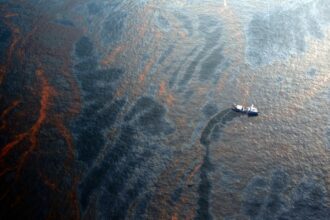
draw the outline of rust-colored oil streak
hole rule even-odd
[[[107,56],[101,61],[101,65],[103,66],[107,66],[115,61],[118,56],[126,49],[126,46],[124,45],[120,45],[118,46]]]
[[[150,60],[146,65],[144,68],[144,69],[139,75],[139,83],[142,84],[143,84],[145,80],[147,75],[150,71],[154,62],[152,61],[154,60]]]
[[[49,85],[47,80],[42,69],[37,69],[36,74],[41,84],[41,91],[40,105],[39,116],[37,120],[28,131],[20,134],[16,136],[15,140],[12,141],[3,147],[0,154],[0,160],[2,161],[8,154],[11,150],[25,139],[28,138],[30,145],[29,149],[21,156],[21,159],[19,163],[19,167],[21,167],[24,163],[27,158],[35,149],[37,145],[37,139],[38,133],[42,125],[46,119],[47,112],[50,102],[52,95],[53,97],[54,91],[50,85]]]
[[[171,92],[167,89],[167,85],[166,81],[161,81],[159,86],[158,95],[161,99],[164,99],[164,102],[168,105],[166,106],[173,107],[174,101],[174,97]]]
[[[12,103],[8,108],[3,111],[1,115],[1,119],[2,119],[7,116],[9,112],[13,110],[13,109],[21,102],[17,100],[13,102]]]
[[[187,182],[189,183],[187,184],[190,184],[192,180],[192,179],[197,173],[197,171],[198,173],[202,165],[202,163],[201,163],[197,165],[192,172],[188,178]]]
[[[172,214],[171,220],[178,220],[178,217],[176,213],[173,215]]]
[[[158,91],[159,96],[163,96],[165,94],[166,90],[166,85],[165,81],[162,81],[160,84],[159,89],[159,93]]]
[[[17,15],[19,14],[10,12],[4,15],[5,18],[9,18],[19,16]]]
[[[178,202],[176,203],[174,208],[175,212],[172,215],[172,219],[178,219],[178,212],[184,208],[185,204],[189,203],[189,201],[193,198],[190,198],[186,195],[183,194],[180,198]],[[202,163],[200,163],[196,165],[189,176],[187,178],[185,181],[188,187],[193,185],[193,177],[199,172],[202,165]],[[188,213],[188,216],[185,217],[185,219],[193,219],[194,217],[194,212],[192,209],[192,213]]]
[[[0,130],[11,133],[10,138],[6,144],[0,148],[0,177],[7,175],[11,172],[15,173],[16,177],[11,184],[1,190],[0,198],[10,202],[11,207],[24,205],[26,201],[25,197],[31,197],[29,189],[19,193],[13,191],[13,185],[18,186],[24,184],[26,169],[36,174],[30,178],[35,178],[35,183],[43,185],[50,190],[45,190],[46,196],[51,196],[51,203],[44,205],[48,213],[47,219],[60,219],[64,217],[68,219],[80,219],[79,204],[76,191],[78,187],[79,177],[75,171],[74,145],[72,136],[65,123],[79,113],[81,108],[80,91],[75,78],[71,73],[72,64],[71,57],[72,46],[82,34],[81,30],[75,27],[59,25],[53,22],[58,14],[56,9],[50,13],[44,14],[40,11],[35,11],[27,1],[19,1],[23,7],[29,8],[39,16],[31,16],[26,22],[30,24],[31,29],[27,30],[16,25],[11,19],[18,15],[12,12],[0,15],[11,32],[11,38],[6,50],[6,57],[0,65],[0,85],[7,80],[7,76],[15,66],[24,68],[26,64],[34,64],[40,68],[31,71],[27,70],[28,74],[35,75],[36,80],[30,84],[24,84],[25,91],[32,91],[33,97],[28,97],[29,93],[23,95],[21,100],[13,100],[0,114]],[[56,160],[56,166],[64,171],[63,176],[58,177],[56,172],[49,172],[52,167],[35,167],[36,164],[44,164],[49,154],[53,153],[52,149],[47,149],[48,144],[47,140],[41,137],[40,131],[44,129],[46,125],[56,129],[51,129],[50,134],[60,134],[53,137],[64,139],[65,146],[60,146],[55,152],[64,154],[64,163],[58,164]],[[33,116],[34,120],[25,129],[15,133],[16,127],[9,127],[9,121],[16,119],[17,121],[29,116],[24,113],[32,111],[25,111],[24,96],[30,100],[36,98],[37,104],[29,107],[35,107]],[[78,0],[68,0],[58,11],[62,13],[71,9]],[[43,57],[51,57],[62,62],[54,64]],[[114,60],[123,49],[119,48],[110,58]],[[52,83],[56,77],[66,82],[62,84]],[[50,38],[58,44],[54,45],[42,40]],[[19,109],[12,118],[12,111]],[[55,108],[59,102],[62,108]],[[57,75],[47,73],[57,71]],[[62,183],[70,181],[70,186]],[[25,15],[19,15],[21,20]],[[53,146],[50,142],[49,146]]]
[[[59,192],[59,189],[58,184],[57,184],[49,179],[49,178],[45,176],[42,172],[38,171],[38,174],[41,179],[42,179],[44,184],[49,188],[54,191]]]
[[[19,105],[20,101],[17,100],[15,101],[8,107],[3,111],[1,115],[1,119],[0,130],[2,130],[6,128],[7,127],[6,118],[9,113]]]
[[[55,119],[55,123],[57,128],[60,132],[62,136],[65,140],[68,147],[67,155],[67,159],[64,165],[68,173],[71,173],[72,182],[73,182],[70,190],[68,193],[68,198],[70,199],[71,203],[71,207],[73,207],[74,219],[80,219],[79,204],[77,196],[77,192],[76,192],[78,184],[78,180],[79,180],[72,171],[72,169],[74,165],[74,148],[73,139],[71,134],[69,130],[64,124],[63,120],[60,120],[62,119],[58,117]]]
[[[189,202],[186,201],[186,197],[192,199],[193,195],[192,191],[196,190],[196,186],[195,183],[189,191],[187,186],[193,183],[188,181],[199,171],[199,168],[193,167],[191,173],[187,175],[187,170],[191,169],[190,167],[192,162],[197,160],[201,160],[200,155],[189,155],[187,159],[187,157],[183,158],[183,155],[177,155],[177,158],[173,159],[173,161],[166,171],[162,173],[157,182],[160,186],[160,189],[154,196],[151,200],[150,207],[157,205],[152,208],[156,208],[158,212],[157,214],[159,219],[181,219],[187,213],[180,213],[180,210],[186,209]],[[182,195],[180,195],[177,201],[173,201],[171,197],[172,194],[178,187],[182,187],[184,189]],[[178,183],[186,183],[182,185]],[[193,213],[195,208],[192,208]],[[173,203],[175,204],[173,208]]]
[[[50,104],[51,98],[54,94],[54,90],[53,89],[49,84],[42,69],[36,69],[36,74],[41,84],[41,94],[40,105],[39,116],[37,120],[33,126],[31,128],[29,134],[30,147],[22,156],[21,165],[22,165],[30,154],[34,151],[37,146],[37,142],[38,132],[39,132],[42,125],[45,121],[46,120],[47,112],[48,109]]]
[[[54,92],[53,88],[50,86],[44,74],[44,72],[42,69],[38,69],[37,71],[36,69],[36,74],[41,83],[41,97],[40,104],[39,117],[37,121],[31,129],[31,133],[34,137],[35,136],[37,131],[39,131],[42,124],[45,121],[47,113],[47,110],[50,103],[50,99],[52,95],[53,97]]]
[[[73,139],[71,133],[65,126],[64,122],[64,118],[61,114],[53,118],[55,119],[48,119],[49,112],[52,102],[52,98],[57,94],[54,89],[49,83],[46,77],[43,69],[37,69],[36,74],[37,78],[40,83],[40,88],[41,92],[39,101],[40,105],[38,117],[35,123],[31,126],[29,130],[23,133],[16,135],[15,139],[2,148],[0,155],[0,160],[1,168],[0,177],[10,171],[15,170],[17,171],[16,180],[19,178],[21,171],[31,154],[35,151],[38,146],[38,138],[40,130],[45,123],[48,122],[53,123],[67,144],[67,158],[64,164],[67,173],[69,173],[72,179],[71,188],[66,192],[66,197],[71,204],[72,219],[80,219],[79,205],[76,191],[78,183],[78,179],[73,172],[74,162],[74,149]],[[29,144],[18,160],[16,167],[6,167],[4,161],[6,157],[14,148],[24,141],[25,139]],[[58,183],[51,180],[41,172],[39,170],[38,174],[43,181],[44,184],[53,191],[60,192]],[[15,102],[11,107],[7,109],[9,111],[20,103],[19,102]],[[54,210],[50,213],[57,213],[57,207],[53,207]],[[51,215],[48,219],[53,219]],[[2,115],[6,115],[5,111]],[[6,196],[7,193],[1,196]]]
[[[22,142],[28,135],[28,133],[24,133],[17,135],[14,140],[3,147],[0,154],[0,160],[2,161],[7,154],[18,144]]]

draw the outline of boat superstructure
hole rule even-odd
[[[232,109],[237,112],[240,112],[248,115],[249,116],[257,116],[259,114],[258,110],[253,104],[250,106],[246,107],[242,105],[233,104],[233,105]]]

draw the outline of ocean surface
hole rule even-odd
[[[117,0],[0,0],[0,219],[164,219],[283,220],[330,220],[330,0],[324,0]],[[248,117],[230,110],[232,102],[247,105],[254,104],[260,111],[259,117]]]

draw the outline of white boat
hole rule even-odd
[[[247,107],[245,107],[242,105],[233,104],[233,105],[232,109],[237,112],[239,112],[247,114],[249,116],[257,116],[258,114],[259,113],[257,108],[252,104],[251,106]]]
[[[233,104],[233,105],[232,109],[237,112],[244,112],[245,110],[245,108],[241,105]]]
[[[251,106],[247,108],[247,114],[250,116],[257,116],[258,114],[258,109],[252,104]]]

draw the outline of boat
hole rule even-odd
[[[245,108],[241,105],[233,104],[232,110],[236,111],[237,112],[245,112]]]
[[[257,116],[259,113],[257,108],[252,104],[251,106],[247,107],[246,107],[242,105],[233,104],[232,110],[246,114],[249,116]]]
[[[247,108],[247,112],[248,116],[257,116],[258,114],[258,109],[252,104],[251,106]]]

